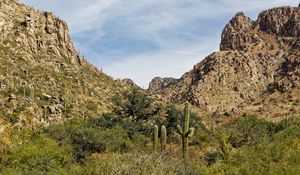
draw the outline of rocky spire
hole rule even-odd
[[[250,18],[245,16],[243,12],[238,12],[230,21],[223,30],[221,38],[220,50],[243,50],[246,44],[248,43],[252,43],[257,40],[251,35],[249,35],[249,31],[251,31],[253,26],[253,22]]]

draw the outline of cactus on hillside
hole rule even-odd
[[[163,126],[161,126],[161,150],[164,150],[166,147],[166,143],[167,135],[166,128],[163,124]]]
[[[181,126],[179,125],[177,125],[177,130],[181,137],[182,143],[181,141],[182,147],[182,153],[183,159],[186,159],[188,156],[188,138],[192,137],[194,133],[194,129],[192,126],[191,128],[189,127],[190,117],[189,104],[187,103],[186,102],[185,107],[184,114],[182,118],[182,122]]]
[[[156,125],[154,125],[154,130],[153,145],[153,150],[156,151],[157,151],[158,145],[158,126]]]

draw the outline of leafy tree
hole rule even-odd
[[[151,117],[158,114],[161,110],[163,106],[156,104],[154,98],[150,97],[146,92],[139,89],[132,89],[134,90],[124,92],[123,94],[113,97],[113,101],[116,107],[114,108],[113,113],[117,115],[119,115],[123,117],[132,117],[134,121],[144,120],[148,120]]]

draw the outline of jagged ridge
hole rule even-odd
[[[208,118],[211,116],[217,117],[224,116],[239,116],[245,113],[253,113],[266,118],[271,117],[281,117],[287,115],[299,113],[300,109],[297,105],[299,101],[297,94],[299,90],[299,62],[300,8],[292,7],[281,7],[263,11],[259,16],[257,20],[253,21],[241,12],[237,13],[224,28],[221,38],[220,51],[212,54],[196,65],[193,69],[182,76],[178,83],[168,88],[157,91],[170,101],[180,103],[187,101],[191,102],[199,113]]]

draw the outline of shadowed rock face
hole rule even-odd
[[[300,67],[299,58],[300,44],[299,33],[300,17],[299,19],[300,8],[292,7],[281,7],[263,11],[259,16],[257,20],[253,21],[241,12],[237,13],[229,22],[225,27],[222,33],[220,47],[220,51],[207,56],[204,60],[194,66],[192,70],[186,73],[176,83],[169,87],[165,88],[160,92],[165,99],[174,102],[181,103],[187,100],[194,105],[195,109],[203,116],[209,117],[228,116],[239,116],[245,113],[253,113],[260,116],[269,117],[279,117],[288,114],[294,114],[300,111],[300,108],[284,101],[283,99],[290,98],[294,100],[299,97],[293,95],[300,90]],[[158,78],[155,82],[162,82]],[[154,89],[160,89],[156,85]]]

